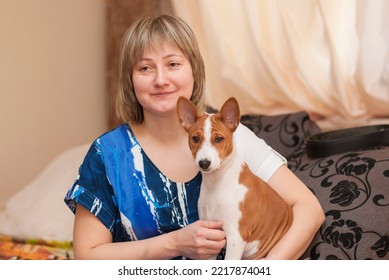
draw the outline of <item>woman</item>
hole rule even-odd
[[[221,222],[198,220],[197,203],[202,176],[195,167],[187,142],[187,134],[178,121],[176,105],[179,96],[187,97],[202,110],[205,75],[204,64],[193,33],[189,26],[179,18],[162,15],[142,18],[133,24],[125,34],[122,48],[120,70],[120,84],[117,102],[117,112],[124,124],[98,138],[93,144],[82,164],[79,177],[67,194],[65,201],[75,213],[74,236],[74,251],[76,259],[165,259],[178,258],[205,259],[219,253],[226,244]],[[284,158],[274,151],[240,123],[240,133],[236,137],[238,151],[247,161],[251,169],[271,185],[293,209],[294,221],[291,228],[268,255],[267,259],[297,259],[306,249],[324,219],[323,212],[317,200],[302,182],[286,167]],[[255,146],[255,158],[250,144]]]

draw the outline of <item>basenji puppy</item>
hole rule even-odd
[[[198,213],[201,220],[222,221],[227,241],[225,259],[260,259],[265,258],[270,250],[288,230],[293,220],[292,210],[288,205],[268,184],[251,172],[247,164],[240,159],[235,148],[233,133],[237,129],[240,119],[240,113],[239,106],[235,98],[231,98],[226,101],[218,114],[205,114],[198,112],[193,103],[184,97],[180,97],[177,104],[177,112],[181,124],[188,133],[189,146],[194,158],[195,164],[202,173],[202,183],[198,203]]]

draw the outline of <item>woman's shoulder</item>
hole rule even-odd
[[[96,140],[101,139],[114,137],[120,135],[128,135],[128,134],[130,131],[129,125],[125,123],[122,124],[116,127],[111,129],[111,130],[105,132],[99,136]]]
[[[115,143],[123,141],[124,142],[128,141],[128,140],[131,135],[132,134],[128,124],[122,124],[110,130],[105,132],[96,138],[95,139],[93,143],[94,145],[98,144],[102,142],[109,143]]]
[[[131,143],[130,139],[132,134],[128,124],[122,124],[110,130],[105,132],[96,138],[95,138],[90,147],[90,150],[93,150],[99,152],[97,153],[101,153],[101,148],[102,146],[107,147],[120,147],[124,148],[129,146],[127,145],[131,144]]]

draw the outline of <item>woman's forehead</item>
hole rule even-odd
[[[169,54],[175,54],[182,55],[183,53],[179,47],[175,44],[171,43],[167,41],[163,41],[156,44],[151,44],[145,47],[143,50],[142,56],[153,53],[161,53],[166,55]]]
[[[149,43],[144,45],[143,49],[139,50],[136,60],[138,62],[143,59],[157,55],[164,56],[169,56],[176,55],[180,56],[187,57],[185,53],[183,53],[181,49],[175,43],[168,40],[161,40],[157,41],[149,41]]]

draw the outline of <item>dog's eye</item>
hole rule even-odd
[[[219,136],[215,138],[215,143],[221,143],[224,139],[224,137]]]
[[[192,141],[197,144],[198,142],[199,144],[200,138],[198,136],[192,136]]]

